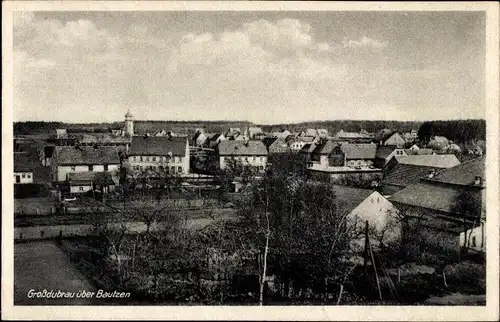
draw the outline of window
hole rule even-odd
[[[75,166],[71,166],[71,171],[75,171],[76,169],[76,167]]]
[[[162,173],[164,171],[164,167],[161,165],[160,164],[159,169]]]
[[[22,176],[22,178],[25,178],[26,176],[27,175],[23,173]]]
[[[27,178],[30,179],[31,179],[31,174],[27,174]]]
[[[476,247],[476,236],[473,236],[471,242],[471,247]]]
[[[141,161],[143,161],[143,157],[141,155],[139,158],[139,161],[143,162]]]
[[[171,173],[174,174],[175,172],[175,168],[173,165],[171,168]]]
[[[104,171],[108,171],[108,166],[106,163],[104,166]]]
[[[156,157],[152,157],[152,161],[156,162]]]
[[[178,169],[178,173],[181,173],[182,171],[182,167],[179,166]]]
[[[80,186],[79,189],[79,191],[83,191],[84,190],[82,186]]]
[[[154,170],[155,168],[152,164],[150,167],[150,170]]]
[[[89,167],[88,165],[89,171],[93,171],[93,165],[89,165]]]

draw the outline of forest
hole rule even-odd
[[[155,132],[161,130],[193,134],[197,128],[203,128],[207,133],[221,132],[233,127],[243,130],[252,126],[260,126],[264,132],[269,133],[286,129],[292,132],[299,132],[311,128],[316,129],[320,128],[327,129],[331,136],[341,130],[348,132],[358,132],[362,129],[374,133],[386,128],[404,133],[417,129],[420,140],[426,142],[434,135],[444,136],[455,142],[468,142],[476,140],[485,140],[486,132],[486,121],[482,119],[469,119],[467,120],[427,121],[423,122],[405,121],[375,121],[353,120],[342,120],[307,122],[290,124],[260,125],[245,121],[154,121],[150,120],[144,121],[139,120],[134,122],[136,133]],[[83,132],[100,133],[109,132],[113,129],[119,129],[123,128],[123,122],[103,123],[71,123],[39,121],[35,122],[14,122],[14,135],[26,135],[54,133],[56,128],[66,128],[69,133]]]
[[[479,140],[485,140],[486,134],[486,121],[483,119],[470,119],[466,120],[433,121],[427,121],[422,124],[419,129],[418,134],[420,140],[426,142],[430,139],[431,136],[444,136],[450,140],[461,143]]]

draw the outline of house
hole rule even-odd
[[[306,131],[301,133],[302,135],[300,136],[305,136],[314,137],[318,136],[317,130],[315,129],[307,129]]]
[[[442,136],[432,136],[430,140],[427,145],[428,148],[439,151],[444,151],[448,149],[450,145],[449,141],[446,137]]]
[[[300,151],[304,145],[305,145],[309,143],[310,144],[317,141],[315,137],[307,136],[300,136],[298,137],[291,136],[287,137],[286,141],[289,146],[291,151],[296,152]]]
[[[184,175],[189,173],[190,167],[190,153],[188,137],[173,137],[169,136],[165,137],[134,136],[131,143],[128,153],[128,161],[132,170],[141,172],[149,170],[155,173],[161,172],[172,175]]]
[[[388,146],[396,146],[400,148],[402,148],[405,146],[406,142],[405,140],[400,133],[396,132],[394,132],[388,137],[384,140],[382,140],[382,144]]]
[[[334,186],[337,202],[337,209],[348,214],[347,217],[359,237],[351,241],[351,246],[354,251],[359,253],[364,251],[366,223],[368,224],[370,241],[372,245],[379,246],[382,242],[384,245],[395,244],[400,244],[401,234],[401,226],[398,214],[398,210],[390,201],[377,191],[367,189],[363,189],[341,186]]]
[[[192,141],[195,146],[201,146],[205,145],[206,141],[208,140],[208,136],[202,131],[198,130],[193,137]]]
[[[391,136],[391,135],[395,132],[387,128],[385,128],[374,134],[373,140],[381,145],[383,145],[383,142]]]
[[[290,152],[290,148],[284,139],[275,137],[267,137],[262,140],[262,141],[266,147],[269,155],[274,154],[278,154]]]
[[[225,169],[229,160],[235,160],[240,162],[244,165],[256,167],[260,170],[264,170],[267,164],[268,152],[263,142],[255,140],[242,141],[228,140],[224,140],[219,143],[218,148],[218,152],[220,169]]]
[[[103,172],[107,171],[113,173],[113,180],[117,181],[117,178],[114,174],[120,167],[120,157],[117,148],[112,146],[91,147],[89,146],[57,146],[54,153],[51,164],[52,178],[53,182],[63,182],[68,180],[68,174],[78,172]]]
[[[450,140],[450,144],[447,151],[451,153],[461,153],[462,151],[461,147],[451,141]]]
[[[221,141],[226,140],[226,138],[224,134],[222,133],[215,133],[208,137],[207,141],[206,141],[205,145],[212,149],[216,148]]]
[[[468,155],[473,155],[482,156],[484,152],[484,149],[477,143],[468,143],[466,144],[465,145],[465,150]]]
[[[407,150],[415,151],[420,149],[417,144],[414,144],[409,148]]]
[[[87,145],[88,146],[92,146],[96,145],[103,146],[120,146],[124,147],[130,144],[130,140],[131,140],[130,136],[118,136],[107,133],[97,133],[89,134],[83,133],[85,134],[77,134],[74,136],[78,145],[83,146]]]
[[[328,137],[328,130],[326,129],[317,129],[316,132],[317,130],[317,135],[320,137],[324,137],[324,138]]]
[[[421,148],[417,149],[413,148],[415,149],[406,149],[404,150],[407,155],[434,155],[437,153],[433,150],[428,148]]]
[[[280,138],[285,139],[290,135],[291,135],[291,132],[287,130],[280,130],[282,131],[274,132],[273,131],[272,136]]]
[[[64,139],[68,138],[68,134],[66,129],[56,129],[56,139]]]
[[[377,146],[374,144],[352,144],[348,143],[344,144],[330,140],[325,140],[315,145],[314,149],[311,153],[310,163],[310,167],[319,167],[323,168],[334,167],[349,167],[359,169],[374,166],[374,162],[376,157]]]
[[[71,194],[75,194],[84,193],[93,190],[97,190],[103,193],[107,193],[114,190],[116,184],[110,172],[75,172],[73,173],[69,173],[67,179],[69,186],[69,190]]]
[[[249,127],[247,131],[248,135],[247,133],[249,139],[258,139],[262,136],[265,135],[261,128],[259,127]]]
[[[365,131],[357,132],[346,132],[341,129],[335,136],[337,139],[350,142],[356,143],[369,142],[372,138],[373,140],[373,135],[372,135]]]
[[[351,241],[354,251],[362,252],[364,249],[366,223],[368,223],[369,229],[369,234],[372,244],[378,245],[381,242],[387,245],[391,243],[399,243],[401,236],[401,225],[399,224],[398,211],[396,207],[388,200],[378,192],[370,189],[363,189],[333,184],[331,187],[335,194],[335,202],[336,210],[339,215],[346,215],[349,224],[353,234],[361,237]],[[316,181],[311,182],[313,185]]]
[[[237,136],[241,134],[242,132],[240,128],[229,128],[227,132],[226,130],[225,137],[228,139],[233,139]]]
[[[166,130],[162,129],[157,131],[153,134],[153,136],[158,137],[164,137],[168,135],[168,132]]]
[[[438,173],[444,169],[447,169],[459,165],[460,162],[455,155],[412,155],[410,156],[396,156],[389,162],[384,170],[384,177],[381,184],[384,195],[391,195],[418,181],[422,178],[432,174]]]
[[[440,249],[455,251],[466,249],[482,252],[485,250],[486,194],[485,165],[485,157],[480,157],[442,171],[421,180],[394,194],[389,200],[405,215],[405,229],[410,235],[414,230],[418,230],[428,243]]]
[[[382,168],[395,156],[406,156],[407,154],[405,150],[396,146],[378,146],[377,149],[375,160],[375,164],[378,168]]]
[[[406,142],[409,143],[415,142],[418,138],[418,131],[416,130],[412,130],[409,132],[407,132],[403,134],[403,137]]]
[[[51,161],[55,150],[55,146],[50,144],[47,145],[42,147],[39,152],[39,157],[41,164],[45,166],[49,166],[51,165]]]
[[[25,153],[14,153],[14,184],[29,184],[33,183],[33,168],[34,170],[33,162],[29,154]]]

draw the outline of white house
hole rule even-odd
[[[383,145],[390,146],[396,146],[400,148],[403,148],[406,143],[405,139],[402,136],[402,135],[397,132],[394,132],[393,134],[388,137],[384,142],[383,140]]]
[[[134,136],[128,152],[128,160],[132,170],[139,171],[152,170],[156,172],[163,172],[174,175],[181,175],[189,173],[190,165],[190,159],[189,142],[187,137],[160,137]]]
[[[252,140],[248,141],[228,140],[224,140],[219,143],[218,150],[220,169],[225,169],[229,160],[235,160],[240,162],[244,165],[256,167],[260,170],[264,170],[267,163],[268,152],[265,144],[261,141]]]
[[[404,149],[396,147],[397,146],[386,146],[382,145],[377,147],[376,157],[375,164],[377,167],[382,168],[394,157],[397,156],[407,156],[408,154]]]
[[[14,153],[14,184],[26,184],[33,183],[33,164],[31,160],[29,155],[25,153]]]
[[[115,186],[115,182],[113,181],[112,176],[109,172],[76,172],[68,174],[68,181],[70,189],[70,193],[73,194],[84,193],[88,191],[95,190],[100,190],[105,193],[114,190]]]
[[[90,146],[56,146],[51,164],[52,176],[52,181],[57,182],[62,182],[67,181],[69,173],[92,172],[109,172],[113,174],[113,180],[118,181],[117,172],[120,166],[120,160],[117,147],[109,146],[92,147]]]

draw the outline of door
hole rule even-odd
[[[16,183],[20,183],[21,181],[20,175],[16,175]]]

